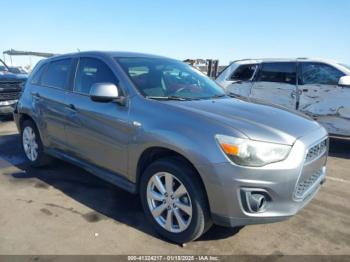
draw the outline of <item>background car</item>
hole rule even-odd
[[[229,92],[241,96],[265,100],[275,104],[281,105],[289,108],[299,110],[320,122],[327,129],[330,134],[341,136],[350,136],[350,70],[348,66],[330,60],[310,59],[266,59],[256,60],[248,59],[233,62],[217,77],[216,81]]]
[[[28,75],[28,72],[24,70],[21,66],[8,66],[9,73],[10,72],[15,74],[19,74]]]
[[[27,78],[27,75],[21,73],[17,74],[11,72],[9,67],[0,59],[0,115],[7,115],[5,116],[11,115],[17,102],[23,87]]]

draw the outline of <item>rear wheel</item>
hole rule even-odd
[[[21,128],[21,135],[22,147],[26,157],[28,161],[29,161],[31,166],[36,167],[43,166],[49,163],[51,159],[51,158],[44,153],[43,146],[40,136],[40,135],[33,121],[29,120],[25,120],[22,125]]]
[[[141,200],[146,216],[154,226],[158,233],[164,237],[176,243],[185,243],[194,240],[203,234],[210,227],[211,223],[208,207],[204,191],[195,171],[185,162],[176,158],[165,158],[155,162],[148,167],[141,178],[140,190]]]

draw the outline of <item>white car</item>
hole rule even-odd
[[[271,103],[278,104],[289,108],[298,110],[312,117],[324,126],[330,134],[340,136],[350,136],[350,67],[330,60],[312,59],[301,58],[299,59],[263,59],[255,60],[249,59],[236,61],[232,63],[217,77],[216,81],[229,92],[235,95],[239,96],[265,100]]]

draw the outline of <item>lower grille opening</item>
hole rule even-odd
[[[316,172],[312,175],[303,180],[298,182],[295,193],[295,197],[298,198],[304,198],[307,192],[318,180],[323,174],[323,168]]]

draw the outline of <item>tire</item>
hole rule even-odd
[[[173,242],[181,244],[195,240],[207,231],[212,224],[206,196],[204,190],[196,172],[187,162],[175,157],[171,157],[158,160],[150,165],[141,176],[140,187],[140,196],[142,205],[147,218],[161,236]],[[160,183],[164,184],[163,190],[167,188],[166,182],[171,174],[171,190],[166,191],[167,196],[158,189]],[[171,222],[167,223],[169,211],[170,212]],[[166,206],[159,216],[157,210],[162,210]],[[178,194],[183,191],[187,192],[184,194]],[[153,215],[151,209],[157,215]],[[169,192],[175,192],[170,195]]]
[[[21,142],[23,151],[26,158],[29,162],[32,167],[39,167],[47,165],[51,162],[51,157],[50,157],[44,153],[44,148],[37,128],[35,124],[32,120],[25,120],[21,126]]]

